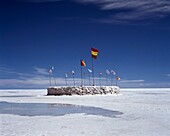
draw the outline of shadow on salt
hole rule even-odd
[[[93,115],[106,117],[115,118],[118,116],[116,115],[122,115],[123,113],[118,111],[114,111],[106,109],[95,107],[88,106],[84,106],[68,104],[54,103],[55,104],[43,103],[16,103],[4,102],[0,102],[0,110],[1,108],[0,114],[12,114],[22,116],[61,116],[73,114],[78,114]]]

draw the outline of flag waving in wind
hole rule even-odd
[[[111,70],[111,72],[113,75],[117,75],[116,74],[114,70]]]
[[[106,74],[110,74],[109,70],[107,68],[106,73]]]
[[[119,75],[118,77],[117,75],[116,78],[119,82],[120,78]]]
[[[72,71],[72,75],[76,74],[75,73],[73,69]]]
[[[65,72],[65,77],[68,78],[67,72],[66,74]]]
[[[88,72],[91,73],[92,73],[92,70],[88,69]]]
[[[81,66],[86,66],[85,62],[83,61],[85,60],[81,60]]]
[[[97,59],[97,57],[99,50],[94,48],[91,48],[91,50],[92,58]]]
[[[49,73],[52,74],[52,70],[50,68]]]

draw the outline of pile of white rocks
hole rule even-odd
[[[81,86],[83,87],[79,86],[65,86],[61,87],[51,87],[47,88],[47,95],[59,95],[57,96],[62,95],[88,95],[103,94],[119,94],[120,92],[120,90],[118,86]]]

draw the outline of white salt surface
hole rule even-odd
[[[117,95],[104,95],[82,96],[46,96],[46,92],[45,88],[44,90],[0,90],[0,136],[81,136],[79,135],[86,136],[170,136],[170,89],[121,89],[121,94]],[[114,114],[113,116],[110,114]]]

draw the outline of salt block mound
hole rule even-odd
[[[65,86],[59,87],[53,86],[55,87],[51,87],[47,88],[47,95],[59,95],[57,96],[62,95],[88,95],[103,94],[119,94],[120,92],[120,90],[118,86]]]

